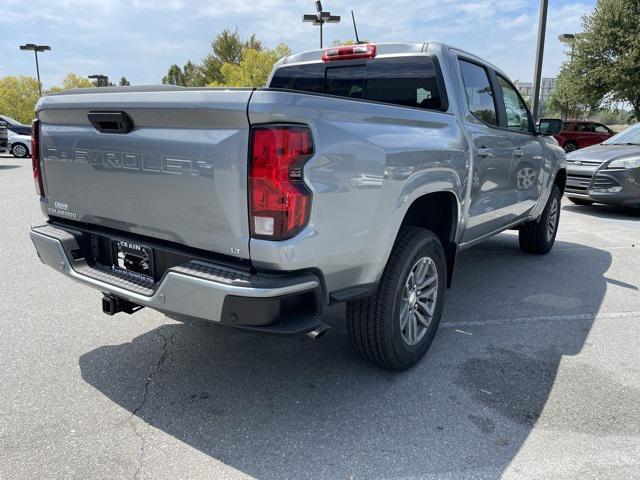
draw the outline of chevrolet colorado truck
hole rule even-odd
[[[517,89],[503,72],[470,53],[437,43],[392,43],[336,47],[288,56],[275,65],[266,88],[220,89],[169,86],[83,89],[42,97],[33,126],[33,176],[47,222],[30,230],[40,260],[67,276],[103,292],[102,310],[109,315],[149,307],[181,321],[200,320],[262,332],[319,336],[327,329],[319,316],[325,306],[346,301],[347,331],[357,352],[383,368],[399,370],[411,367],[426,353],[437,331],[457,253],[507,229],[518,229],[521,249],[532,254],[546,254],[554,243],[566,177],[564,152],[553,138],[562,123],[547,119],[537,128]]]

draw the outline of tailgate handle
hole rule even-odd
[[[120,111],[90,111],[87,116],[90,122],[96,130],[103,133],[126,134],[133,130],[134,125],[133,122],[126,112]]]

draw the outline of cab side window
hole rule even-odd
[[[494,94],[486,69],[473,63],[460,59],[459,63],[461,69],[468,103],[470,112],[478,119],[490,125],[498,125],[495,103]]]
[[[610,132],[609,128],[601,124],[595,124],[595,132],[600,133],[610,133]]]
[[[502,93],[506,112],[507,126],[509,130],[517,131],[525,133],[532,133],[532,127],[528,109],[524,101],[514,87],[505,79],[498,75],[498,80]]]

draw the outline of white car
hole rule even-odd
[[[14,157],[23,158],[30,156],[31,144],[31,136],[27,135],[22,135],[14,133],[11,129],[8,129],[8,147],[10,152]]]

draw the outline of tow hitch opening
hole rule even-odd
[[[119,312],[123,312],[128,314],[132,314],[145,307],[129,301],[112,295],[104,294],[102,301],[102,309],[105,314],[112,316]]]

